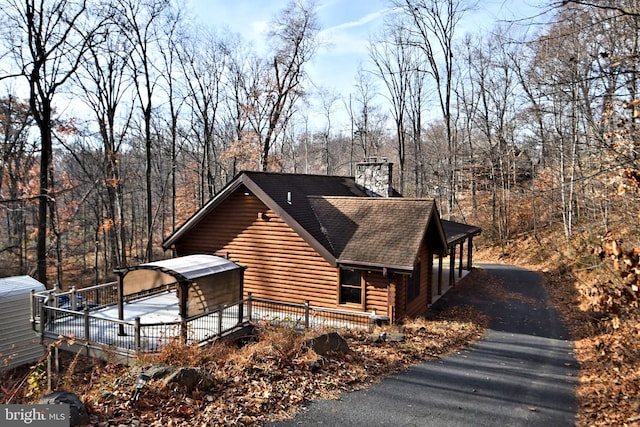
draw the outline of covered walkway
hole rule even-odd
[[[479,227],[446,220],[441,220],[443,230],[447,240],[448,252],[448,256],[440,256],[434,254],[437,260],[434,260],[434,264],[432,269],[431,292],[428,296],[428,303],[433,304],[467,274],[471,271],[473,264],[473,238],[481,233],[482,229]]]

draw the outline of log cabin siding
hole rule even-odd
[[[364,310],[369,311],[376,309],[377,315],[385,315],[390,317],[390,301],[388,301],[389,295],[389,279],[385,278],[380,272],[369,272],[364,275],[365,281],[365,305]]]
[[[407,309],[407,291],[408,275],[401,274],[397,274],[394,276],[395,287],[395,319],[399,320],[403,319],[406,315]]]
[[[431,270],[429,267],[429,261],[432,261],[429,255],[430,255],[424,243],[420,248],[420,292],[418,296],[411,301],[407,303],[405,317],[416,317],[424,314],[428,306],[428,295],[430,295],[431,289],[430,284]]]
[[[241,299],[242,275],[242,270],[237,269],[199,278],[189,286],[188,290],[187,307],[187,316],[192,316],[203,313],[212,311],[223,304],[230,304]]]
[[[312,305],[334,308],[338,306],[337,297],[338,269],[332,266],[275,213],[269,209],[255,195],[245,194],[245,188],[239,188],[205,218],[196,225],[176,246],[176,251],[179,256],[198,253],[215,253],[228,258],[245,267],[244,285],[245,297],[249,291],[256,297],[294,303],[303,303],[306,299]]]

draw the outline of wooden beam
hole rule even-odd
[[[458,277],[462,277],[463,263],[464,244],[464,240],[463,239],[460,243],[459,261],[458,276]]]
[[[187,299],[188,299],[189,288],[190,282],[179,281],[178,288],[180,292],[179,299],[179,312],[181,320],[181,335],[182,343],[185,344],[187,343],[187,331],[188,303]]]
[[[124,283],[123,281],[125,272],[121,271],[115,271],[118,275],[117,287],[118,309],[118,319],[122,321],[124,320],[124,311],[123,307],[124,299]],[[119,324],[118,330],[118,335],[122,336],[126,335],[123,324]]]
[[[438,267],[438,295],[442,295],[442,279],[443,263],[443,259],[442,254],[439,254],[438,257],[439,264]]]
[[[449,279],[449,283],[450,287],[454,287],[455,285],[455,265],[456,249],[456,245],[453,245],[450,249],[450,256]]]
[[[427,278],[428,283],[427,288],[427,305],[430,305],[433,301],[433,267],[434,255],[431,250],[427,250],[427,258],[426,262]]]

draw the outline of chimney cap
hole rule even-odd
[[[381,157],[375,156],[367,156],[363,161],[363,163],[388,163],[389,161],[388,157],[384,156],[379,156]]]

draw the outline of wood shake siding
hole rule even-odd
[[[191,232],[177,244],[176,249],[179,256],[198,253],[214,253],[224,256],[247,268],[244,278],[245,297],[249,291],[256,297],[272,299],[285,302],[302,303],[307,300],[313,305],[328,307],[337,307],[336,284],[338,280],[338,270],[332,266],[323,258],[274,212],[270,210],[254,195],[245,195],[245,190],[240,188],[230,196],[208,216],[197,224]]]

